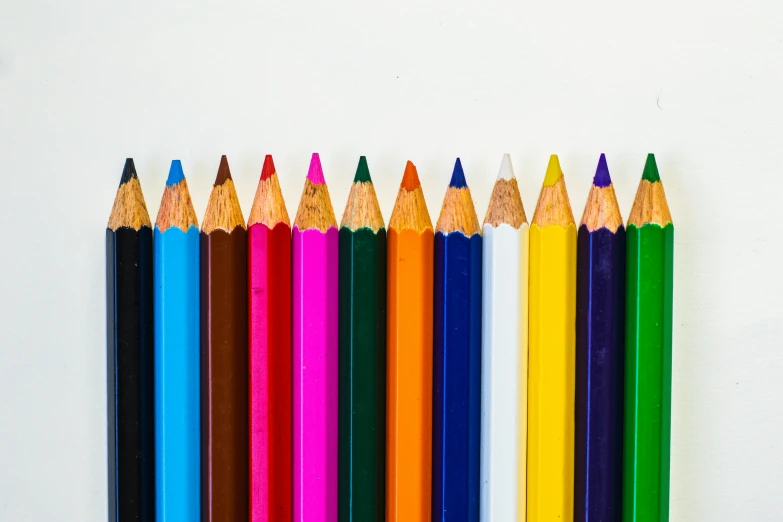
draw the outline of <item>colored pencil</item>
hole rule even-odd
[[[389,223],[388,239],[387,396],[387,438],[386,521],[391,522],[429,522],[431,517],[432,428],[432,339],[433,287],[433,228],[415,166],[409,161],[406,165],[405,171]]]
[[[482,374],[481,493],[481,520],[525,521],[527,429],[527,359],[529,227],[509,155],[505,154],[503,158],[483,225],[483,281]]]
[[[576,229],[558,156],[552,154],[530,229],[528,420],[527,519],[531,521],[571,521],[573,517],[574,486],[573,481],[574,456],[575,330]]]
[[[623,378],[625,302],[625,232],[605,156],[601,154],[577,235],[576,398],[575,409],[574,520],[578,522],[621,521],[622,474]]]
[[[667,522],[669,518],[669,490],[672,354],[673,237],[674,227],[654,156],[649,154],[628,222],[627,231],[627,253],[625,409],[623,489],[623,520],[630,522]]]
[[[365,157],[361,156],[343,216],[339,236],[339,481],[339,521],[370,522],[383,522],[385,515],[385,492],[386,332],[386,233],[382,216]]]
[[[479,521],[480,485],[481,364],[482,240],[478,221],[461,163],[458,157],[443,203],[434,238],[433,391],[433,521]]]
[[[289,219],[272,156],[266,155],[248,223],[249,387],[250,456],[250,522],[291,521],[293,506],[292,400],[291,301],[291,231]]]
[[[109,521],[122,522],[128,520],[151,520],[154,516],[154,471],[153,352],[154,332],[153,318],[152,233],[150,220],[133,160],[127,158],[106,231],[107,261],[107,359],[108,495]]]
[[[200,241],[201,288],[201,405],[202,521],[209,522],[232,520],[244,520],[248,518],[248,429],[247,274],[247,232],[226,156],[222,156],[202,225]]]
[[[199,234],[198,223],[180,161],[175,159],[171,164],[154,231],[154,291],[155,347],[154,375],[155,407],[156,520],[160,522],[200,522],[200,323]]]
[[[294,462],[294,519],[298,521],[320,520],[329,521],[337,519],[338,383],[338,229],[318,154],[313,154],[292,232],[293,256],[293,308]]]

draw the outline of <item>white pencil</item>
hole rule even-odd
[[[503,159],[483,226],[483,315],[482,348],[481,517],[483,522],[496,521],[525,521],[526,512],[527,375],[528,265],[529,228],[509,155],[505,154]]]

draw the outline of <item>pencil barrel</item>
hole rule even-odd
[[[280,520],[291,520],[293,505],[292,395],[291,304],[291,231],[288,225],[279,223],[270,229],[267,225],[258,223],[248,228],[249,391],[250,515],[251,522],[268,522]]]
[[[300,230],[294,225],[292,237],[293,283],[293,379],[294,443],[293,447],[294,465],[294,520],[335,520],[337,516],[338,372],[338,230],[331,226],[325,233],[317,229]]]
[[[481,360],[481,311],[482,237],[478,234],[467,237],[459,231],[446,234],[436,232],[434,247],[433,382],[433,493],[432,520],[465,521],[478,521],[480,492]]]
[[[481,520],[524,520],[526,501],[527,408],[528,266],[529,227],[526,223],[517,228],[504,224],[494,227],[485,223],[483,230],[483,293],[481,387],[481,513]]]
[[[154,331],[153,308],[152,230],[146,225],[137,230],[126,227],[106,231],[107,263],[107,368],[109,521],[122,522],[126,520],[152,520],[154,516],[155,486],[153,361]]]
[[[390,522],[427,522],[431,520],[432,442],[432,347],[433,279],[433,232],[429,228],[420,233],[409,229],[397,230],[391,227],[388,232],[388,254],[387,377],[386,520]]]
[[[597,520],[620,521],[622,516],[622,462],[625,320],[625,232],[622,226],[615,232],[602,228],[591,232],[584,224],[578,231],[577,262],[576,375],[574,493],[574,522],[591,522]]]
[[[667,522],[669,518],[669,488],[672,349],[673,226],[670,222],[664,227],[651,222],[640,227],[630,224],[627,231],[627,280],[625,398],[623,493],[623,520],[630,522]]]
[[[207,234],[202,232],[200,241],[201,273],[201,403],[202,521],[245,520],[248,516],[248,463],[247,290],[247,233],[243,227],[235,227],[230,233],[218,228]]]
[[[385,514],[386,357],[386,233],[383,228],[376,232],[366,227],[353,231],[344,226],[339,233],[339,445],[338,453],[339,467],[339,521],[383,521]]]

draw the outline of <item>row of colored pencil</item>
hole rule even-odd
[[[180,162],[173,161],[153,231],[132,159],[127,159],[107,229],[109,520],[394,521],[668,521],[673,245],[673,226],[654,157],[649,155],[625,231],[605,158],[601,156],[581,222],[577,230],[557,156],[551,158],[531,225],[527,220],[510,159],[505,155],[481,226],[458,158],[434,230],[414,164],[407,163],[387,232],[364,156],[360,160],[339,230],[318,156],[314,153],[292,229],[271,155],[266,157],[249,219],[245,224],[225,155],[222,159],[200,231]]]

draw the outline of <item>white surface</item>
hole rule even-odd
[[[504,223],[495,228],[488,223],[483,226],[482,286],[481,447],[481,490],[480,505],[482,522],[524,520],[526,515],[526,484],[527,414],[528,336],[529,226],[524,222],[518,229]],[[510,162],[505,156],[498,178],[513,179]]]
[[[416,162],[433,217],[437,215],[456,155],[460,155],[482,219],[501,154],[511,152],[528,214],[532,214],[550,152],[558,152],[578,220],[600,152],[606,152],[622,209],[627,216],[648,150],[655,152],[676,224],[671,521],[777,521],[783,481],[783,341],[781,257],[783,105],[783,6],[778,1],[542,2],[401,1],[386,3],[332,1],[308,8],[293,2],[192,2],[176,6],[156,2],[0,1],[0,210],[5,245],[0,254],[0,521],[99,521],[106,515],[105,431],[104,230],[125,157],[134,156],[153,220],[171,158],[181,158],[200,217],[222,152],[227,154],[247,214],[265,153],[273,153],[292,217],[313,151],[319,150],[337,213],[341,214],[359,155],[366,154],[387,220],[407,158]]]

